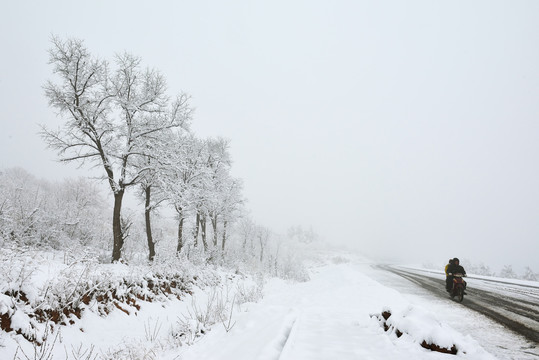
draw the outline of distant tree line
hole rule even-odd
[[[0,238],[7,242],[20,246],[60,249],[69,248],[73,245],[87,245],[100,246],[108,233],[103,225],[106,221],[103,216],[105,209],[104,203],[95,184],[86,179],[70,179],[59,182],[52,182],[37,178],[20,168],[0,169]]]

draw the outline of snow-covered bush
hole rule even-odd
[[[194,298],[188,313],[178,317],[176,326],[171,329],[170,336],[174,344],[179,346],[188,345],[192,345],[198,339],[210,331],[212,326],[218,323],[222,323],[227,332],[233,327],[235,323],[232,318],[235,301],[235,297],[223,299],[221,292],[218,296],[214,290],[209,295],[209,297],[205,303],[204,307],[198,307],[196,298]]]
[[[150,343],[146,342],[134,341],[125,341],[120,344],[108,350],[103,354],[99,358],[103,360],[115,360],[119,359],[126,360],[157,360],[158,358],[157,353],[155,348],[155,344]]]
[[[250,302],[258,302],[263,296],[263,280],[260,275],[258,281],[247,284],[243,283],[237,285],[236,294],[236,301],[239,305]]]
[[[349,263],[350,261],[349,259],[340,255],[336,255],[331,258],[332,263],[335,264],[342,264]]]
[[[277,261],[276,270],[276,275],[283,279],[293,280],[302,282],[307,281],[310,279],[308,272],[303,262],[300,257],[296,254],[290,252],[290,253],[280,257]]]

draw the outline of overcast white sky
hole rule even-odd
[[[181,90],[191,93],[196,112],[192,128],[201,136],[221,136],[231,139],[235,175],[244,179],[246,197],[255,220],[281,233],[291,225],[311,226],[328,240],[349,243],[372,254],[415,261],[444,261],[453,255],[497,266],[502,264],[531,265],[538,272],[539,236],[539,1],[229,1],[52,1],[5,1],[0,17],[0,167],[20,166],[38,176],[54,179],[85,173],[54,162],[55,156],[36,134],[40,122],[55,127],[59,122],[45,100],[41,86],[52,76],[47,54],[51,34],[84,39],[92,53],[108,59],[124,49],[142,57],[144,64],[159,69],[168,80],[171,96]]]

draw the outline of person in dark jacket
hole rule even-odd
[[[453,285],[453,274],[462,273],[465,277],[466,273],[464,269],[460,264],[458,258],[454,258],[450,264],[449,265],[446,271],[447,276],[446,279],[446,290],[450,293]]]

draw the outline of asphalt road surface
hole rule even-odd
[[[468,283],[465,296],[461,305],[478,312],[500,323],[509,329],[525,337],[532,342],[539,344],[539,287],[535,286],[514,284],[509,282],[476,278],[471,276],[466,279]],[[445,280],[442,275],[431,273],[427,271],[410,270],[388,266],[379,266],[384,269],[400,276],[416,284],[440,297],[449,298],[448,294],[445,290]]]

